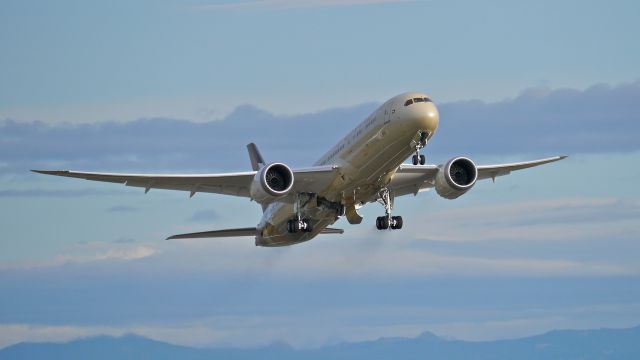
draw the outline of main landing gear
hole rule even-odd
[[[413,165],[425,165],[426,161],[426,159],[425,155],[420,154],[420,150],[426,146],[427,141],[429,134],[428,132],[421,132],[420,134],[420,138],[418,142],[415,147],[415,155],[412,156],[412,161]]]
[[[392,206],[390,195],[388,189],[385,188],[381,190],[379,202],[385,207],[385,216],[381,216],[376,218],[376,228],[379,230],[394,229],[401,229],[403,225],[403,220],[401,216],[391,216]]]
[[[294,208],[296,215],[293,219],[288,220],[287,225],[287,231],[290,233],[306,232],[310,232],[313,230],[309,219],[302,218],[301,209],[303,205],[302,202],[302,196],[306,195],[306,201],[308,202],[310,198],[309,194],[301,194],[296,194],[296,200],[294,204]]]
[[[308,219],[302,219],[296,218],[294,219],[288,220],[287,225],[287,229],[289,233],[307,232],[311,232],[312,231],[312,227]]]

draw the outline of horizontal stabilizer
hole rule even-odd
[[[216,238],[233,237],[254,236],[258,235],[258,230],[254,227],[249,228],[243,228],[220,230],[208,231],[192,233],[181,234],[170,236],[166,240],[180,239],[203,238]],[[344,229],[329,228],[325,228],[319,234],[344,234]]]
[[[215,238],[232,237],[251,236],[255,236],[258,234],[258,230],[254,227],[249,228],[243,228],[220,230],[199,232],[174,235],[167,238],[166,240],[178,239],[199,238]]]

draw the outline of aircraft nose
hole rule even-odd
[[[434,134],[438,127],[439,123],[439,114],[437,108],[433,102],[422,102],[418,103],[415,103],[406,108],[406,119],[408,120],[407,125],[409,125],[412,131],[417,128],[419,130],[426,131],[430,134]]]
[[[431,134],[435,133],[438,127],[439,123],[439,114],[437,108],[433,102],[425,103],[425,107],[421,120],[421,125],[424,127],[423,130],[427,130]]]

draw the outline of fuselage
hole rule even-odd
[[[399,166],[413,153],[422,133],[427,133],[427,140],[434,136],[439,124],[438,109],[426,94],[412,92],[402,94],[392,98],[384,103],[342,139],[315,163],[314,166],[333,165],[338,167],[339,171],[332,183],[322,191],[301,202],[300,209],[295,209],[291,202],[273,202],[265,210],[258,227],[262,233],[256,237],[256,245],[265,246],[283,246],[310,240],[339,218],[335,204],[358,207],[365,203],[377,200],[379,192],[390,182]],[[312,232],[291,233],[287,231],[287,222],[296,211],[311,220]]]

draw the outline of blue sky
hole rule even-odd
[[[226,345],[251,346],[282,340],[301,347],[384,336],[414,336],[427,329],[443,336],[467,339],[497,339],[537,333],[556,328],[624,327],[640,324],[640,267],[640,194],[637,187],[640,146],[636,139],[640,122],[640,50],[633,44],[639,31],[636,2],[462,2],[355,0],[337,2],[275,0],[214,2],[139,1],[135,2],[5,1],[0,4],[0,286],[0,347],[24,340],[65,340],[81,336],[132,332],[175,343],[204,346]],[[405,216],[405,229],[392,233],[376,232],[372,221],[383,209],[373,204],[364,209],[365,224],[347,228],[344,237],[324,237],[284,250],[255,248],[251,238],[168,242],[161,240],[173,233],[256,224],[261,209],[247,200],[211,195],[150,191],[30,174],[31,168],[160,172],[204,172],[246,170],[250,166],[243,145],[256,140],[266,158],[300,166],[310,164],[386,98],[408,90],[426,91],[437,101],[442,126],[427,150],[428,161],[438,163],[461,153],[480,163],[515,161],[560,154],[572,156],[563,162],[478,184],[471,192],[452,202],[429,192],[396,201],[397,213]]]

